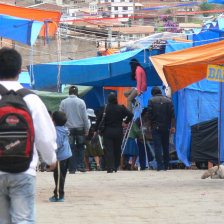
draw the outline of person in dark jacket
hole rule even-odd
[[[124,123],[128,124],[131,120],[133,117],[133,113],[127,109],[124,105],[119,105],[117,99],[117,95],[113,92],[111,92],[108,96],[108,104],[101,108],[97,118],[94,135],[95,135],[99,134],[97,132],[100,122],[102,119],[105,106],[106,106],[105,125],[105,127],[103,131],[103,137],[105,154],[107,166],[107,172],[111,174],[114,170],[116,172],[120,164],[121,154],[121,147],[123,136],[123,129],[122,127],[123,119],[126,118],[124,122]]]
[[[149,100],[148,105],[148,114],[150,122],[149,123],[149,127],[151,128],[152,132],[152,136],[154,144],[156,161],[157,161],[157,169],[158,171],[163,170],[167,170],[169,167],[169,137],[170,131],[175,134],[175,123],[174,106],[171,100],[167,97],[162,95],[162,90],[158,87],[153,87],[151,91],[151,93],[153,97]]]

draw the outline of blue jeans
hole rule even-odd
[[[169,130],[162,130],[152,129],[152,136],[154,144],[155,154],[156,159],[157,163],[157,170],[163,170],[163,169],[167,170],[169,167]]]
[[[0,224],[9,224],[13,223],[20,224],[35,224],[35,189],[36,177],[26,174],[20,173],[18,174],[6,174],[0,175]]]
[[[79,168],[85,168],[85,164],[84,160],[85,154],[85,137],[84,130],[82,129],[77,129],[73,128],[75,129],[70,129],[70,133],[69,140],[72,153],[72,157],[70,157],[69,162],[69,171],[75,171]]]

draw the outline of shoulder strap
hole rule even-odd
[[[19,89],[19,90],[15,92],[18,94],[23,97],[29,94],[35,94],[35,93],[25,88],[21,88],[23,89]]]
[[[2,85],[0,83],[0,94],[3,95],[7,94],[8,90]]]

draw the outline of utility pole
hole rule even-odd
[[[110,26],[108,30],[108,48],[112,48],[112,27]]]
[[[133,17],[132,22],[133,20],[132,24],[133,26],[134,21],[135,17],[134,19],[135,15],[135,0],[133,0]]]

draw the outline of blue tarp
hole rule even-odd
[[[193,37],[192,38],[194,42],[194,46],[198,46],[214,42],[219,41],[224,37],[224,31],[223,31],[216,29],[211,29],[213,30],[203,31],[198,34],[193,34]]]
[[[207,3],[211,3],[220,4],[224,4],[224,0],[208,0]]]
[[[0,36],[9,39],[20,42],[24,44],[31,45],[33,45],[35,42],[44,23],[39,21],[36,21],[25,19],[9,16],[4,15],[0,15]]]
[[[91,108],[95,110],[99,110],[100,107],[106,103],[107,103],[107,97],[110,92],[115,92],[112,90],[106,90],[101,87],[94,87],[90,90],[83,96],[81,98],[85,101],[87,108]],[[30,77],[28,72],[21,72],[18,80],[24,88],[31,89],[30,81]],[[49,98],[54,96],[51,94],[53,93],[45,92],[45,96],[44,97],[46,98],[48,93],[50,95]],[[61,98],[58,101],[58,103],[59,104],[54,106],[58,109],[59,109],[59,105]],[[58,96],[56,95],[55,94],[54,98],[54,102],[57,102],[55,99]],[[106,101],[105,103],[104,101],[104,96]],[[36,92],[38,95],[39,90],[38,92]],[[43,94],[40,96],[43,97]],[[50,105],[45,105],[48,106]]]
[[[179,50],[185,49],[191,47],[193,47],[193,42],[189,42],[177,41],[168,40],[167,43],[165,51],[165,53],[167,53]]]
[[[175,107],[176,123],[176,134],[174,139],[177,152],[178,158],[188,166],[190,165],[191,139],[191,126],[195,124],[213,119],[218,117],[219,103],[218,90],[219,84],[216,82],[209,81],[205,79],[201,81],[193,84],[189,86],[174,93],[172,99]],[[169,41],[169,45],[166,51],[168,53],[173,51],[178,50],[186,48],[186,45],[179,45],[177,50],[176,41]],[[205,38],[207,36],[202,36]]]
[[[190,165],[190,161],[191,135],[191,126],[195,124],[213,119],[218,117],[219,106],[218,93],[218,82],[213,82],[206,79],[201,81],[193,84],[185,88],[178,91],[174,94],[174,100],[176,116],[176,131],[175,144],[177,152],[179,159],[183,162],[188,166]]]
[[[129,63],[133,58],[137,59],[144,68],[145,68],[147,76],[147,82],[149,86],[156,86],[161,85],[162,82],[159,77],[156,71],[149,60],[149,56],[165,53],[159,50],[154,50],[150,52],[145,49],[141,50],[137,50],[113,55],[96,57],[78,60],[69,61],[65,61],[61,62],[61,67],[60,80],[62,84],[71,84],[89,86],[100,86],[117,87],[134,86],[136,85],[136,81],[131,80],[131,68]],[[39,89],[46,88],[57,85],[58,81],[58,62],[52,63],[33,65],[34,77],[35,81],[34,88]]]
[[[21,72],[19,76],[18,82],[19,81],[21,83],[24,88],[31,89],[30,81],[30,77],[28,72]]]
[[[219,41],[224,39],[224,19],[218,19],[218,21],[206,21],[206,22],[205,26],[201,29],[194,29],[194,34],[188,35],[188,39],[191,40],[195,41],[194,42],[193,46],[198,46],[206,44],[213,42]]]

